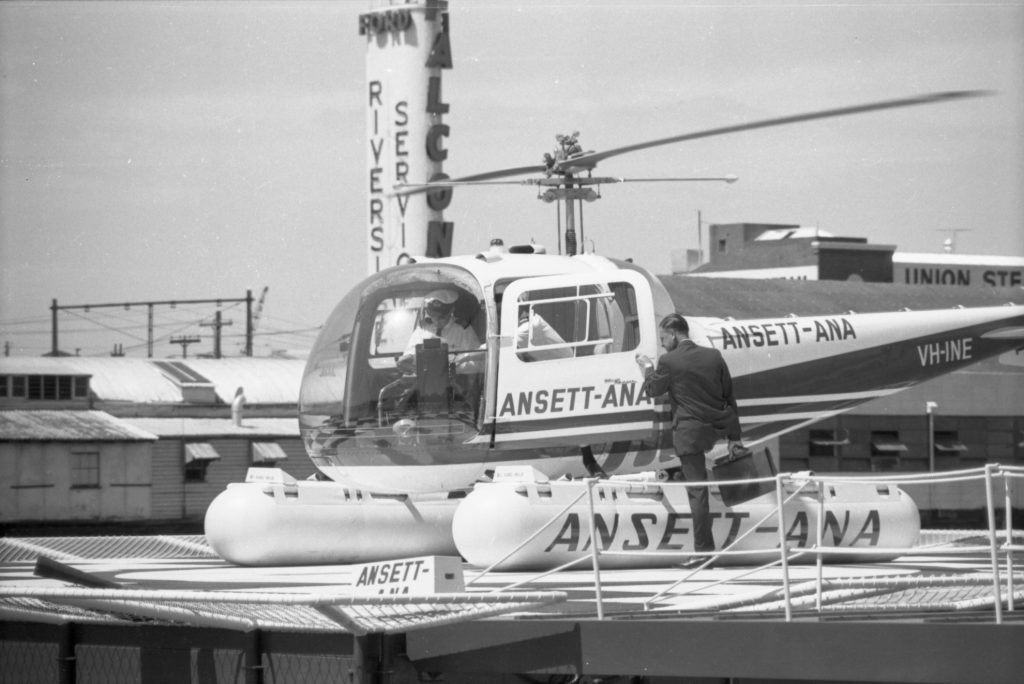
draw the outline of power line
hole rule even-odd
[[[78,314],[78,310],[91,314],[93,309],[109,309],[122,308],[127,312],[133,307],[144,307],[147,317],[147,356],[153,357],[155,307],[168,307],[175,310],[179,305],[187,306],[194,305],[216,305],[219,317],[223,305],[235,306],[245,303],[245,354],[251,356],[253,335],[252,310],[253,302],[252,291],[247,289],[245,298],[194,299],[182,300],[159,300],[67,305],[59,305],[56,299],[52,299],[51,312],[51,354],[55,355],[59,354],[58,312],[65,311],[79,318],[86,319],[113,332],[125,334],[138,340],[143,340],[139,336],[126,333],[124,325],[118,328]],[[186,325],[201,325],[191,318]],[[183,345],[183,353],[187,353],[187,345]]]

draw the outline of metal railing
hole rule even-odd
[[[675,589],[723,557],[742,556],[764,556],[765,550],[736,550],[736,546],[763,523],[775,517],[779,536],[778,558],[725,579],[698,585],[704,590],[778,566],[782,572],[783,611],[787,622],[792,621],[793,595],[789,569],[789,561],[811,554],[815,555],[814,605],[816,611],[822,611],[825,582],[823,569],[825,556],[845,555],[849,556],[889,554],[896,556],[935,555],[935,547],[865,548],[826,546],[823,539],[825,528],[825,487],[826,483],[925,484],[984,482],[988,544],[981,546],[944,547],[941,552],[947,555],[989,553],[991,596],[997,625],[1003,623],[1003,587],[1000,577],[1001,553],[1005,561],[1007,610],[1015,611],[1013,553],[1024,551],[1024,546],[1015,543],[1012,522],[1013,480],[1024,478],[1024,467],[988,464],[980,468],[934,473],[887,474],[882,476],[829,475],[821,476],[810,473],[780,473],[772,477],[722,481],[682,482],[636,485],[644,487],[710,487],[775,482],[776,504],[744,533],[672,584],[644,601],[644,610],[670,594],[676,597],[692,592],[695,588],[673,593]],[[675,558],[706,554],[647,551],[614,551],[601,549],[594,510],[594,485],[610,481],[587,477],[585,489],[519,544],[467,582],[467,586],[477,583],[522,550],[586,497],[591,547],[589,556],[580,556],[553,568],[492,590],[492,594],[512,590],[581,564],[589,559],[592,570],[598,620],[604,619],[601,556],[668,556]],[[784,506],[811,485],[816,485],[818,511],[815,544],[808,548],[792,548],[787,541],[784,514]],[[1000,542],[996,527],[996,500],[994,483],[997,479],[1003,481],[1004,541]],[[921,585],[919,578],[907,578],[906,586]],[[806,594],[807,586],[801,583],[801,594]],[[977,584],[976,575],[968,583]]]
[[[371,633],[396,633],[537,608],[566,600],[565,592],[521,592],[502,594],[441,593],[361,596],[346,592],[256,592],[69,587],[0,586],[0,619],[29,619],[39,616],[40,603],[48,603],[102,616],[142,618],[168,623],[244,631],[269,628],[296,631],[342,631],[359,636]],[[275,606],[303,610],[288,612],[274,611]]]

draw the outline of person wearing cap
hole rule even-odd
[[[409,367],[414,364],[416,346],[429,338],[440,338],[447,344],[449,352],[463,352],[477,350],[481,345],[480,341],[472,327],[463,327],[454,317],[454,309],[459,295],[449,289],[437,289],[427,294],[424,298],[422,306],[419,326],[414,330],[407,343],[403,354],[398,361],[400,367]],[[480,361],[472,356],[463,355],[456,359],[458,370],[465,372],[474,372]]]
[[[729,369],[720,352],[716,349],[699,346],[689,338],[689,324],[683,316],[673,313],[665,317],[659,325],[659,338],[666,351],[658,360],[657,366],[644,354],[637,354],[636,360],[644,375],[643,389],[651,398],[668,392],[673,414],[673,445],[680,461],[684,481],[707,481],[705,455],[723,435],[730,441],[730,450],[742,447],[738,410]],[[688,487],[687,491],[693,520],[695,556],[683,566],[688,567],[704,564],[715,549],[709,506],[708,489],[704,487]]]

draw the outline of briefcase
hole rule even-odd
[[[755,451],[744,447],[733,451],[727,455],[716,460],[712,468],[713,479],[719,481],[738,480],[773,477],[777,474],[769,449]],[[723,502],[730,507],[753,499],[775,490],[774,481],[722,485],[718,487]]]

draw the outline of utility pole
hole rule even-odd
[[[176,337],[170,337],[170,344],[179,344],[182,346],[183,354],[183,359],[187,359],[187,347],[192,344],[199,343],[202,339],[198,336],[180,336]]]
[[[51,356],[57,356],[59,352],[58,345],[58,306],[57,299],[53,298],[51,306]]]
[[[248,358],[253,356],[253,300],[252,289],[246,290],[246,343],[245,354]]]
[[[222,335],[221,331],[222,327],[232,325],[232,320],[222,321],[222,311],[216,311],[214,322],[200,323],[200,327],[210,327],[214,328],[214,358],[218,359],[222,358],[222,344],[221,346]]]
[[[703,241],[702,237],[703,229],[702,213],[699,209],[697,213],[698,253],[699,266],[704,263]]]
[[[83,310],[88,313],[92,309],[118,307],[128,311],[133,306],[145,306],[147,310],[147,356],[152,359],[153,353],[154,306],[169,306],[174,309],[177,305],[213,304],[219,307],[224,303],[239,304],[244,303],[246,307],[246,354],[252,356],[253,322],[252,308],[253,304],[252,290],[247,290],[245,298],[234,298],[125,302],[69,305],[59,305],[57,299],[52,299],[51,310],[51,349],[50,356],[60,356],[59,345],[58,320],[58,312],[66,310]]]

